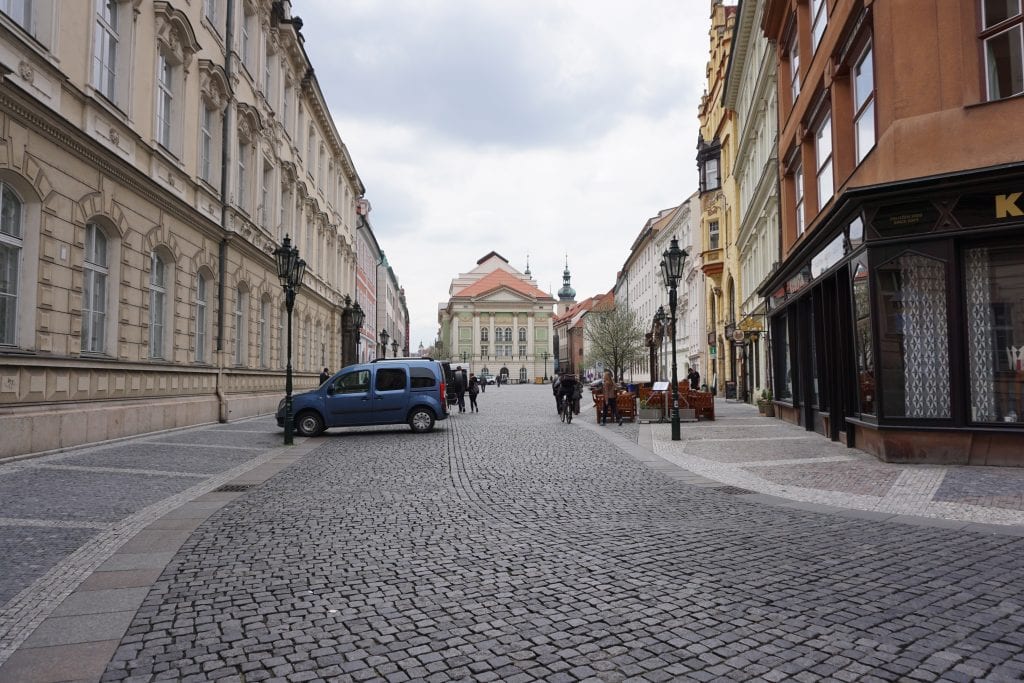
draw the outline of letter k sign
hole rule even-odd
[[[1022,192],[1018,192],[1007,195],[995,195],[995,208],[996,218],[1015,217],[1019,217],[1024,216],[1024,212],[1017,206],[1016,202],[1020,199]]]

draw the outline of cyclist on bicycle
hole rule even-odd
[[[574,397],[578,384],[578,378],[573,374],[565,373],[560,377],[557,389],[557,393],[560,409],[568,402],[569,410],[573,411],[573,403]]]

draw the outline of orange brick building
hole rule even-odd
[[[1020,3],[991,0],[766,0],[762,29],[778,47],[779,152],[782,226],[780,263],[760,290],[770,306],[775,401],[783,418],[872,453],[885,460],[1024,465],[1024,139],[1019,122],[1024,121],[1024,18]]]

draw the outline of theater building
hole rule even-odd
[[[769,306],[776,411],[783,418],[889,461],[1024,465],[1024,163],[1024,137],[1018,133],[1024,116],[1021,39],[1024,23],[1020,3],[974,1],[933,3],[879,0],[767,0],[761,28],[778,45],[779,167],[781,179],[781,262],[760,289]]]

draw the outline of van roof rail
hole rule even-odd
[[[418,357],[399,357],[381,358],[379,357],[371,360],[370,363],[401,361],[432,361],[436,359],[429,357],[416,356]]]

